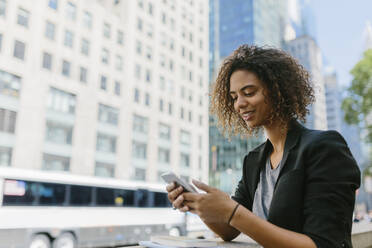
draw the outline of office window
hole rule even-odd
[[[106,177],[114,177],[115,167],[115,165],[113,164],[104,163],[96,162],[95,167],[95,176]],[[103,197],[103,194],[102,195]]]
[[[124,41],[124,33],[122,31],[118,30],[117,33],[117,44],[123,45]]]
[[[180,118],[183,119],[184,119],[184,109],[182,106],[180,109]]]
[[[63,60],[62,67],[62,75],[67,76],[65,77],[70,77],[71,71],[71,63],[65,60]]]
[[[90,46],[90,42],[86,39],[83,38],[81,41],[81,53],[87,56],[89,55]]]
[[[135,168],[135,171],[133,179],[136,180],[141,181],[145,181],[146,179],[146,169],[140,168]]]
[[[159,87],[161,90],[165,90],[166,86],[165,80],[164,76],[160,76],[159,81]]]
[[[115,153],[116,151],[116,142],[117,138],[114,136],[109,135],[100,133],[98,133],[97,136],[96,150],[98,151],[110,153]]]
[[[191,50],[189,53],[189,61],[192,62],[193,62],[193,54]]]
[[[76,97],[74,94],[51,87],[49,92],[47,104],[48,109],[55,111],[69,114],[73,114],[75,113],[76,103]]]
[[[199,149],[202,149],[202,137],[200,134],[198,137],[198,145]]]
[[[5,17],[6,15],[7,0],[0,0],[0,17]]]
[[[146,69],[145,75],[146,81],[146,82],[151,83],[151,81],[152,75],[150,69]]]
[[[190,167],[190,155],[185,153],[181,153],[180,156],[180,162],[181,166],[186,167]]]
[[[170,150],[168,149],[159,147],[158,150],[158,162],[163,163],[169,164],[170,162]]]
[[[71,145],[72,143],[72,139],[73,127],[71,126],[64,125],[59,123],[47,122],[46,127],[46,135],[45,137],[46,141],[52,142],[53,143]]]
[[[189,145],[187,146],[191,145],[191,134],[189,132],[182,130],[180,132],[180,143],[184,145]]]
[[[159,111],[162,112],[163,112],[164,108],[164,103],[163,99],[159,99]]]
[[[199,61],[199,67],[202,68],[203,68],[203,60],[200,56]]]
[[[11,164],[12,152],[12,148],[6,147],[0,147],[0,166],[10,166]]]
[[[149,38],[152,38],[153,36],[153,25],[148,23],[146,26],[147,28],[147,32],[146,33]]]
[[[72,32],[68,30],[66,30],[65,33],[64,41],[64,45],[71,48],[73,47],[73,40],[74,36],[73,32]]]
[[[91,29],[92,27],[92,17],[91,13],[87,12],[89,11],[84,11],[83,14],[83,24],[86,28]]]
[[[148,6],[148,11],[149,15],[153,15],[153,7],[152,3],[149,3]]]
[[[121,92],[121,83],[117,81],[115,81],[115,86],[114,91],[115,95],[120,96]]]
[[[170,59],[169,64],[169,69],[172,71],[174,71],[174,63],[172,59]]]
[[[149,93],[146,93],[145,96],[145,104],[146,106],[150,106],[150,97]]]
[[[44,52],[43,55],[43,59],[42,66],[44,69],[51,70],[52,66],[52,55],[50,53]]]
[[[175,50],[175,46],[174,43],[175,45],[174,39],[171,38],[169,42],[169,49],[173,51]]]
[[[110,57],[109,51],[105,48],[103,48],[102,51],[101,58],[101,62],[105,64],[109,64],[109,55]]]
[[[66,6],[66,17],[71,20],[76,20],[76,7],[73,3],[69,2],[68,2]]]
[[[116,70],[121,71],[122,71],[123,67],[123,60],[121,56],[120,55],[116,55],[116,61],[115,66]]]
[[[100,86],[101,89],[103,90],[107,90],[107,77],[103,75],[101,75]]]
[[[0,70],[0,94],[14,97],[19,97],[20,90],[21,86],[21,79],[20,77],[2,70]]]
[[[143,22],[141,18],[137,18],[137,29],[140,31],[144,30],[143,29]]]
[[[202,126],[203,124],[203,116],[201,115],[199,115],[199,125]]]
[[[133,122],[132,129],[134,132],[147,134],[148,132],[148,127],[149,123],[148,122],[148,118],[134,114],[133,117]]]
[[[0,53],[2,49],[2,44],[3,36],[0,32]]]
[[[99,105],[98,118],[99,122],[108,124],[116,126],[118,125],[119,115],[119,109],[106,105],[100,103]]]
[[[161,123],[159,123],[159,137],[160,139],[169,140],[171,139],[171,127],[168,125]]]
[[[26,10],[22,8],[18,8],[17,19],[17,24],[18,24],[27,28],[28,27],[30,14],[29,11]]]
[[[139,103],[140,101],[140,93],[138,89],[136,87],[134,90],[134,102]]]
[[[133,139],[132,144],[132,156],[133,158],[142,159],[146,159],[147,157],[147,144],[143,142],[135,141]]]
[[[188,118],[189,122],[192,122],[192,113],[190,110],[188,113]]]
[[[170,18],[170,26],[172,31],[175,31],[175,20],[172,18]]]
[[[58,9],[58,0],[49,0],[48,6],[53,9],[56,10]]]
[[[142,54],[142,43],[140,41],[136,41],[136,50],[137,54]]]
[[[24,60],[25,56],[25,43],[21,42],[22,41],[15,40],[14,51],[13,55],[14,57],[19,59]]]
[[[160,63],[161,67],[165,67],[166,59],[165,60],[165,55],[164,54],[160,54]]]
[[[69,171],[70,163],[70,158],[68,157],[59,156],[50,154],[44,154],[43,157],[43,165],[42,169],[44,170],[63,171]]]
[[[171,115],[172,115],[172,111],[173,113],[172,108],[172,103],[169,103],[168,106],[168,114]]]
[[[166,24],[166,18],[167,20],[166,15],[163,11],[161,15],[161,20],[163,24]]]
[[[147,45],[146,52],[146,57],[148,60],[152,60],[152,48],[148,46]]]
[[[111,28],[110,24],[106,23],[104,23],[103,29],[103,33],[104,37],[109,38],[110,38],[111,34]]]
[[[0,109],[0,132],[15,133],[15,129],[16,123],[17,113],[13,111],[1,108]]]
[[[79,76],[80,82],[87,83],[87,69],[84,67],[80,67],[80,78]]]
[[[54,40],[55,38],[55,24],[52,23],[48,21],[46,21],[45,33],[45,37],[51,40]]]

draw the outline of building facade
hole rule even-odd
[[[327,130],[327,117],[325,93],[325,88],[322,70],[322,57],[320,49],[317,45],[314,39],[307,35],[303,35],[292,40],[286,42],[285,48],[291,55],[295,57],[304,68],[310,73],[315,95],[315,101],[309,108],[310,113],[307,118],[307,122],[305,124],[308,128],[322,130]]]
[[[171,169],[187,179],[192,177],[207,180],[208,174],[208,1],[142,0],[134,1],[82,0],[44,0],[40,1],[0,0],[0,119],[2,127],[0,131],[0,159],[2,165],[23,168],[63,171],[78,174],[151,181],[159,181],[159,174]]]
[[[282,43],[283,27],[286,11],[286,1],[260,0],[210,0],[209,25],[210,34],[209,61],[209,77],[210,83],[214,82],[220,65],[224,58],[231,54],[238,46],[244,44],[267,45],[280,48]],[[263,134],[257,137],[248,138],[232,137],[230,141],[226,138],[222,136],[218,129],[216,120],[213,116],[209,118],[210,127],[209,131],[210,143],[210,183],[229,193],[233,190],[241,177],[243,159],[246,154],[264,140]]]

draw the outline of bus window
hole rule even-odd
[[[96,188],[96,204],[99,206],[111,206],[115,205],[115,198],[114,191],[116,190],[109,188]],[[116,200],[119,201],[119,200],[120,199]]]
[[[31,205],[35,204],[37,197],[37,195],[38,183],[34,182],[20,180],[16,180],[6,179],[4,183],[3,205]]]
[[[66,186],[61,184],[45,183],[40,183],[39,193],[40,197],[39,202],[40,205],[62,205],[65,201]]]
[[[148,207],[149,203],[148,202],[148,192],[150,191],[142,189],[137,189],[135,193],[135,206],[138,207]]]
[[[134,198],[135,192],[134,190],[122,189],[116,189],[115,192],[116,197],[115,200],[115,205],[118,206],[124,206],[129,207],[134,206]]]
[[[71,185],[70,200],[70,205],[81,206],[86,206],[91,204],[92,200],[92,188],[90,187],[85,186]]]
[[[169,202],[167,194],[162,192],[154,192],[154,207],[167,207],[171,206],[170,202]]]

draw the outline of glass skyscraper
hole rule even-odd
[[[219,68],[220,64],[225,57],[229,55],[239,46],[243,44],[269,45],[280,48],[282,44],[282,39],[285,25],[287,0],[278,1],[276,0],[210,0],[210,13],[209,11],[210,24],[209,34],[210,40],[210,56],[209,81],[213,83]],[[210,183],[224,191],[229,192],[234,188],[241,176],[242,165],[244,156],[253,148],[264,140],[263,135],[246,139],[247,138],[234,137],[229,141],[221,135],[216,126],[216,121],[214,117],[210,117],[209,141],[210,147]]]

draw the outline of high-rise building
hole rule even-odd
[[[315,101],[310,107],[310,114],[307,118],[306,126],[312,129],[327,130],[327,115],[326,110],[325,89],[323,76],[322,71],[322,57],[320,49],[314,40],[314,39],[307,35],[303,35],[292,40],[286,42],[285,49],[300,62],[311,75],[311,79],[315,93]]]
[[[341,96],[342,98],[341,93],[339,89],[337,77],[337,74],[334,72],[330,72],[332,73],[327,73],[324,77],[325,86],[326,94],[326,100],[327,122],[327,129],[330,130],[336,130],[340,132],[341,132],[342,123],[343,119],[341,111],[341,100],[342,102]]]
[[[42,1],[0,0],[0,164],[6,166],[46,170],[55,170],[81,174],[140,180],[157,181],[161,173],[168,170],[176,171],[186,179],[190,177],[208,180],[208,1],[142,0],[133,1],[129,0],[48,0]]]
[[[364,37],[365,35],[364,40],[365,38],[364,50],[372,49],[372,27],[370,22],[369,21],[366,23],[366,27],[364,33]]]
[[[286,12],[286,1],[264,0],[210,0],[209,24],[210,36],[210,63],[209,79],[211,83],[214,81],[220,65],[223,59],[230,54],[240,45],[244,44],[267,45],[281,48]],[[214,117],[210,117],[210,129],[209,133],[210,141],[210,180],[212,184],[227,192],[231,191],[237,183],[241,176],[242,165],[244,156],[253,148],[263,141],[262,135],[258,137],[253,137],[249,139],[238,137],[232,137],[230,141],[223,137],[218,130]]]

